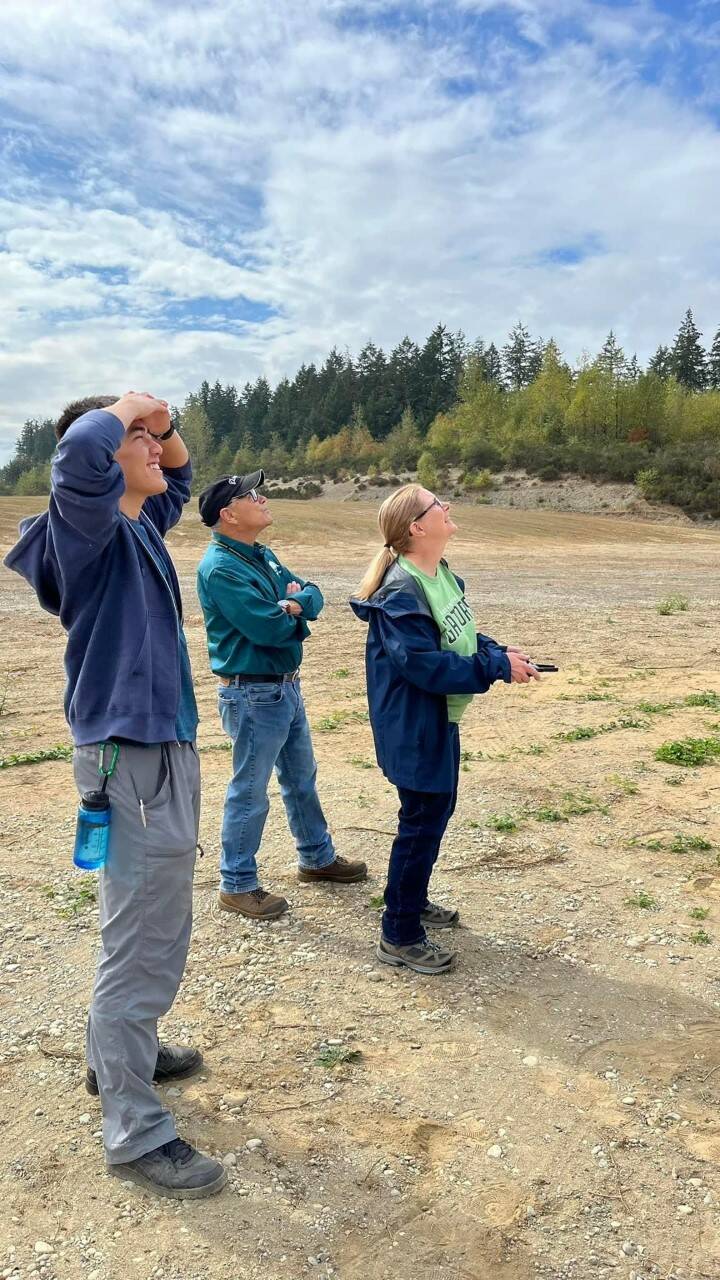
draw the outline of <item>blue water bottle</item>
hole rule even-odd
[[[107,784],[115,769],[120,749],[117,743],[103,743],[99,747],[98,774],[104,778],[101,789],[88,791],[82,795],[78,811],[73,860],[74,865],[83,870],[97,870],[103,867],[106,861],[109,843],[111,812],[110,798],[107,794]],[[105,767],[105,751],[108,746],[112,749],[109,767]]]
[[[91,791],[82,795],[78,811],[75,843],[73,854],[73,864],[84,871],[97,870],[105,864],[109,840],[111,811],[109,798],[104,789]]]

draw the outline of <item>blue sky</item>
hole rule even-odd
[[[570,361],[598,349],[610,327],[642,360],[674,333],[688,305],[708,340],[720,326],[720,75],[720,0],[594,3],[590,0],[418,0],[406,4],[336,0],[202,0],[81,0],[3,0],[0,95],[0,460],[5,458],[25,417],[52,415],[73,395],[143,385],[178,403],[205,378],[242,383],[264,373],[272,382],[337,345],[355,352],[370,338],[389,348],[406,333],[421,341],[438,321],[499,342],[519,317],[537,334],[555,337]]]

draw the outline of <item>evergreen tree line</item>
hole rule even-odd
[[[720,464],[716,462],[720,420],[720,329],[707,351],[689,309],[671,346],[660,345],[645,368],[623,351],[612,330],[596,356],[584,355],[573,371],[552,338],[545,342],[518,322],[501,348],[437,326],[421,347],[405,337],[389,355],[370,341],[355,359],[333,349],[322,365],[303,365],[292,380],[283,378],[273,390],[265,377],[243,386],[204,383],[172,414],[193,455],[197,488],[218,473],[263,468],[271,479],[416,472],[430,487],[444,483],[450,468],[458,468],[463,487],[480,491],[493,483],[492,474],[510,466],[548,479],[569,472],[610,480],[636,481],[648,498],[677,503],[688,511],[720,516]],[[0,472],[0,493],[46,493],[54,439],[51,422],[26,421],[13,458]]]

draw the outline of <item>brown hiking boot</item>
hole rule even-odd
[[[316,870],[302,867],[298,867],[298,881],[303,882],[329,882],[345,884],[358,882],[367,879],[367,864],[362,861],[352,861],[336,856],[335,860],[327,866]]]
[[[221,909],[240,914],[248,918],[260,920],[272,920],[284,914],[290,908],[287,900],[280,896],[274,895],[260,888],[244,893],[226,893],[221,891],[219,895],[219,904]]]

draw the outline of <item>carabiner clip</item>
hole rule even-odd
[[[106,790],[109,778],[111,777],[115,770],[120,750],[119,744],[112,742],[101,742],[99,750],[98,772],[104,779],[101,790],[104,792]],[[104,761],[105,751],[108,746],[112,747],[112,751],[109,768],[105,768]]]

